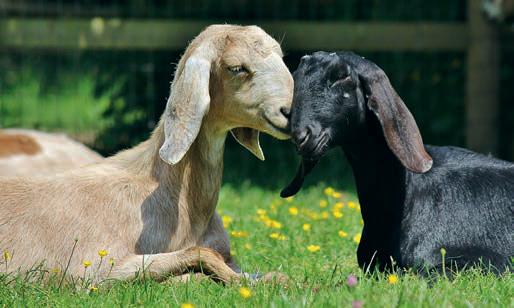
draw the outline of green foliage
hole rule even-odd
[[[150,281],[120,282],[109,288],[100,285],[96,291],[87,292],[71,283],[58,288],[58,279],[48,282],[24,282],[24,276],[0,276],[0,306],[11,307],[70,306],[76,307],[149,306],[177,307],[184,303],[190,303],[198,307],[350,307],[353,301],[362,301],[365,307],[469,307],[512,307],[514,287],[512,273],[498,277],[475,270],[456,274],[451,281],[439,275],[424,279],[413,273],[397,274],[399,280],[391,285],[386,274],[374,273],[365,274],[357,266],[355,237],[361,230],[360,214],[354,202],[351,207],[349,201],[356,201],[354,193],[343,193],[341,197],[323,193],[324,186],[318,186],[302,192],[291,201],[279,200],[278,191],[258,188],[250,185],[243,185],[238,188],[227,185],[221,190],[219,211],[226,221],[232,220],[227,227],[236,259],[245,271],[252,273],[259,272],[280,271],[286,273],[291,279],[287,289],[278,285],[246,282],[242,284],[250,289],[252,296],[244,300],[239,293],[240,284],[224,286],[210,281],[193,281],[186,283],[177,283],[170,280],[160,284]],[[342,217],[336,218],[333,213],[333,208],[338,202],[342,202]],[[281,224],[280,228],[266,227],[265,219],[271,219]],[[346,283],[348,275],[355,275],[358,281],[353,288]],[[269,235],[276,232],[286,236],[285,240],[272,239]],[[319,251],[311,252],[306,248],[311,245],[319,245]],[[328,202],[325,208],[320,207],[320,199]],[[303,226],[310,223],[310,230],[305,232]],[[329,218],[323,219],[323,212],[327,212]],[[345,237],[340,236],[339,231],[347,232]]]
[[[94,95],[96,80],[92,74],[80,75],[76,74],[70,70],[62,71],[55,83],[49,88],[44,89],[42,81],[45,77],[41,73],[26,66],[21,66],[16,71],[12,70],[7,71],[5,77],[1,82],[0,109],[0,126],[7,127],[29,127],[51,131],[64,129],[69,133],[91,134],[95,135],[107,127],[110,123],[109,119],[102,117],[110,103],[110,93],[116,85],[107,92],[99,96]]]

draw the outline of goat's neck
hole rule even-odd
[[[157,179],[159,183],[171,197],[176,197],[180,208],[185,209],[190,213],[202,217],[189,217],[194,220],[206,218],[210,218],[214,212],[218,197],[219,188],[221,184],[223,167],[223,159],[224,145],[226,137],[226,132],[205,121],[197,137],[183,158],[175,165],[170,165],[161,160],[158,153],[159,149],[155,149],[154,155],[154,166],[151,174]],[[164,136],[160,136],[159,147],[164,143]]]
[[[343,149],[352,167],[357,188],[363,219],[366,224],[378,224],[390,223],[399,225],[402,213],[402,206],[405,196],[404,192],[406,171],[388,147],[382,133],[382,130],[376,120],[362,128],[362,134],[352,142],[343,144]]]
[[[221,184],[223,167],[223,152],[227,131],[216,127],[207,116],[197,137],[183,158],[176,165],[169,165],[162,160],[159,155],[159,150],[164,142],[164,135],[163,122],[161,121],[152,134],[151,138],[133,149],[118,154],[117,162],[122,164],[122,168],[127,170],[131,173],[152,178],[158,186],[153,193],[157,206],[177,208],[180,214],[183,221],[187,221],[192,224],[196,223],[200,227],[207,223],[214,212],[218,197],[219,188]]]

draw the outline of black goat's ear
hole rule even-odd
[[[376,64],[366,61],[358,71],[367,99],[367,107],[374,112],[380,122],[387,145],[400,161],[405,168],[417,173],[424,173],[430,170],[433,163],[432,159],[425,149],[420,132],[414,118],[402,100],[394,89],[385,73]]]
[[[289,185],[281,191],[280,195],[282,198],[286,198],[295,195],[301,188],[303,184],[305,176],[310,173],[318,161],[316,160],[308,160],[302,159],[296,175]]]

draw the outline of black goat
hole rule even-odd
[[[291,114],[292,136],[302,157],[302,163],[294,181],[280,193],[284,197],[295,194],[301,187],[304,177],[329,148],[340,146],[351,164],[356,182],[364,223],[361,241],[357,252],[359,265],[363,268],[378,266],[379,270],[389,270],[393,264],[401,268],[430,269],[441,269],[443,265],[462,268],[468,265],[479,264],[490,266],[497,272],[512,268],[511,257],[514,253],[514,164],[455,147],[424,146],[415,120],[391,85],[385,73],[375,64],[355,54],[348,52],[335,53],[317,52],[312,55],[303,57],[294,75],[295,89]]]

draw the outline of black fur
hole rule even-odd
[[[299,190],[306,174],[329,148],[341,146],[352,167],[357,186],[364,224],[362,236],[357,252],[359,265],[364,268],[377,266],[381,270],[389,270],[393,264],[401,268],[434,269],[452,265],[460,268],[479,263],[500,272],[512,268],[511,258],[514,254],[514,164],[456,147],[425,146],[433,161],[433,167],[426,173],[416,173],[407,169],[393,153],[384,137],[383,126],[367,101],[374,95],[369,85],[379,79],[372,77],[385,75],[381,69],[373,63],[355,54],[347,52],[336,53],[317,52],[312,55],[304,57],[294,75],[295,86],[294,101],[291,114],[292,134],[304,161],[310,168],[301,167],[294,181],[283,191],[282,196],[292,195]],[[441,248],[445,249],[446,257],[443,263]],[[383,85],[382,89],[387,89],[386,80]]]

